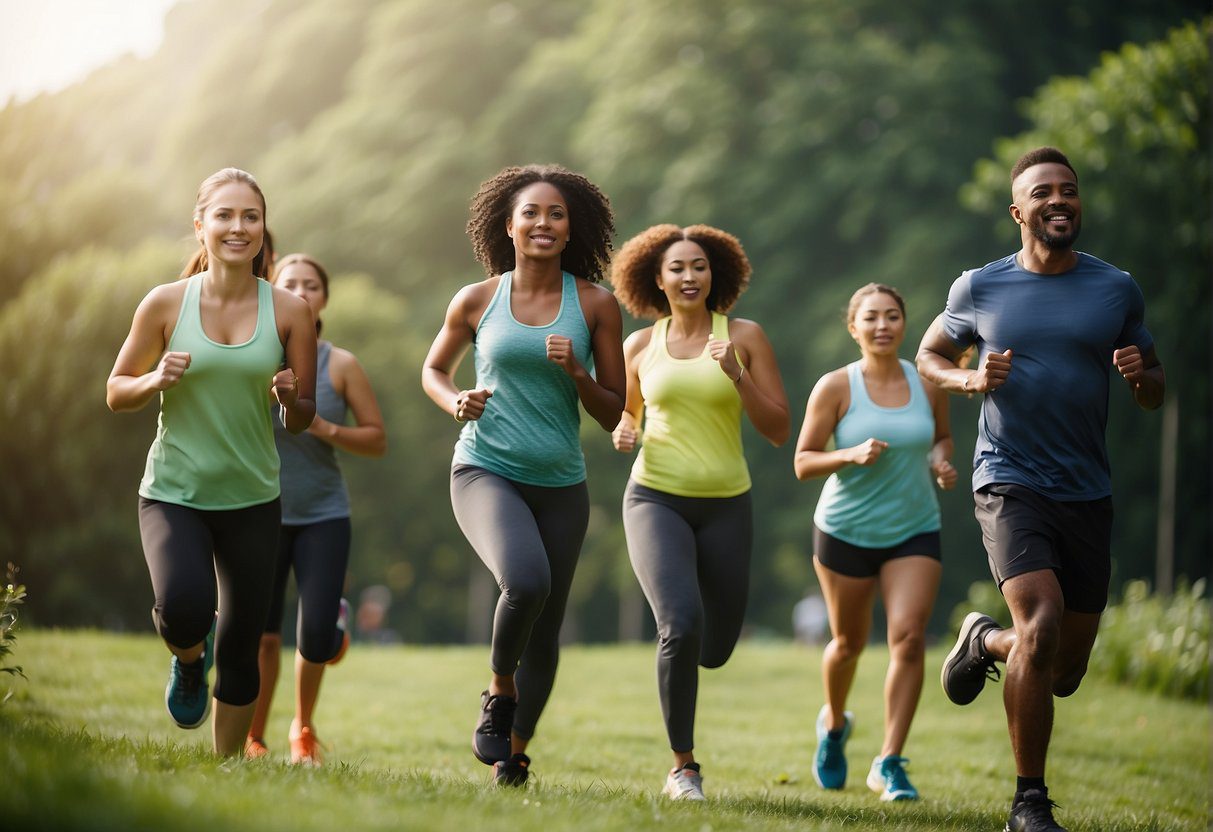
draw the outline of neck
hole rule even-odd
[[[560,282],[563,274],[560,262],[558,258],[538,260],[516,253],[516,262],[513,272],[513,279],[516,284],[521,284],[528,287],[537,287]]]
[[[256,286],[251,281],[255,279],[252,270],[252,263],[236,265],[231,265],[210,259],[204,279],[204,288],[209,294],[225,296],[234,296],[243,294],[249,291],[249,286]]]
[[[711,313],[704,305],[689,309],[675,307],[671,308],[671,321],[669,325],[669,330],[682,337],[691,337],[711,331],[712,317]]]
[[[1060,249],[1054,249],[1047,246],[1035,238],[1028,236],[1023,239],[1023,245],[1018,256],[1021,267],[1030,272],[1041,274],[1058,274],[1072,269],[1076,264],[1078,259],[1077,254],[1072,248]]]
[[[896,353],[876,354],[864,352],[861,359],[861,370],[866,377],[879,379],[888,378],[895,378],[903,374],[899,358]]]

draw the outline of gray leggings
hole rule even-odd
[[[588,491],[584,482],[565,487],[546,487],[520,484],[473,465],[457,464],[451,470],[451,497],[455,518],[468,541],[493,574],[501,590],[495,612],[490,660],[492,672],[501,675],[515,674],[518,702],[513,729],[521,738],[530,739],[553,686],[559,655],[559,633],[589,516]]]
[[[750,492],[727,498],[689,498],[650,489],[629,480],[623,500],[623,520],[631,563],[655,617],[658,631],[657,670],[660,701],[672,750],[682,752],[692,751],[699,665],[711,669],[723,665],[730,656],[740,634],[746,608],[753,532]]]

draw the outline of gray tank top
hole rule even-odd
[[[335,447],[306,432],[296,435],[288,432],[282,424],[276,406],[271,408],[274,414],[274,437],[280,459],[282,521],[283,525],[303,525],[350,516],[348,490],[337,462]],[[346,401],[333,388],[329,372],[329,362],[332,346],[329,341],[319,341],[317,356],[316,399],[317,416],[340,425],[345,423],[348,409]]]

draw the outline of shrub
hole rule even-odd
[[[20,666],[5,666],[16,639],[16,635],[18,616],[17,607],[23,603],[26,594],[25,587],[16,583],[16,575],[18,568],[10,562],[7,566],[7,581],[0,593],[0,672],[16,675],[26,678]],[[12,694],[9,690],[0,701],[0,704],[8,700]]]

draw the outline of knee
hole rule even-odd
[[[857,661],[864,649],[864,643],[860,640],[844,635],[836,635],[831,641],[827,648],[835,661],[846,663]]]
[[[184,649],[193,647],[205,639],[215,619],[214,604],[203,600],[186,597],[180,597],[175,599],[168,599],[162,604],[157,604],[153,611],[153,617],[158,634],[170,645]]]
[[[659,642],[662,655],[668,657],[691,655],[698,661],[702,635],[701,620],[695,616],[679,615],[662,622],[659,628]]]
[[[1087,665],[1085,661],[1074,667],[1062,669],[1055,677],[1053,683],[1053,695],[1059,697],[1067,697],[1073,695],[1078,689],[1087,671]]]
[[[1051,666],[1056,658],[1060,642],[1060,618],[1050,615],[1038,615],[1025,622],[1016,622],[1015,628],[1016,636],[1015,652],[1035,666]]]
[[[280,634],[272,633],[266,633],[261,636],[259,647],[259,655],[272,657],[278,655],[282,648],[282,638]]]
[[[550,593],[551,587],[550,576],[535,574],[523,576],[503,582],[502,593],[508,606],[512,609],[537,611],[542,609]]]
[[[305,624],[299,634],[299,642],[298,649],[300,654],[306,661],[318,664],[326,662],[332,656],[334,643],[336,639],[335,624],[325,627]]]
[[[890,630],[889,637],[889,646],[893,659],[902,662],[923,662],[926,648],[924,631],[917,629],[900,629]]]

